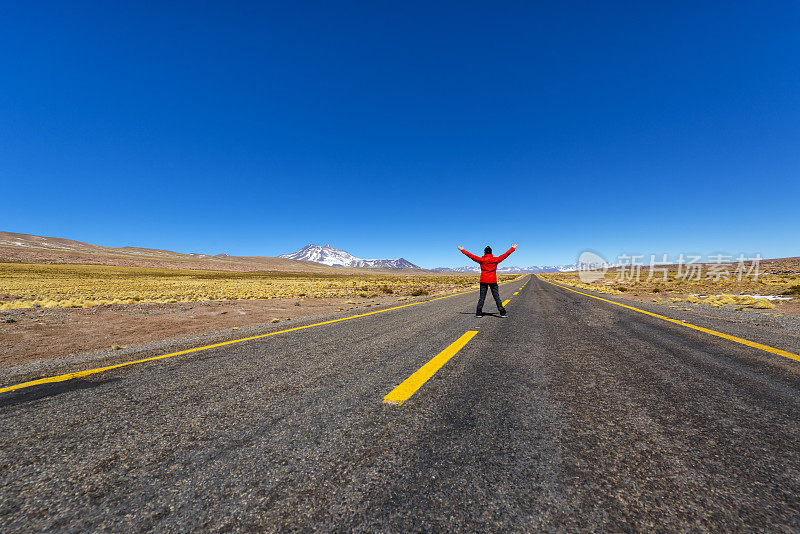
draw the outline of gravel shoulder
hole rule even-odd
[[[49,308],[6,310],[2,312],[3,318],[13,318],[13,323],[0,322],[0,384],[7,385],[50,375],[81,370],[91,366],[108,365],[260,334],[425,300],[432,296],[402,298],[380,297],[369,299],[283,299],[161,304],[112,305],[78,309]]]

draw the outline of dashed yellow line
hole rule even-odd
[[[579,291],[539,278],[541,280],[566,290],[596,299],[657,318],[722,338],[778,355],[800,362],[800,355],[766,345],[720,332],[699,326],[680,320],[674,319],[617,302]]]
[[[184,350],[162,355],[112,365],[42,378],[0,388],[0,394],[40,385],[66,381],[132,365],[145,363],[224,346],[267,337],[285,333],[335,323],[343,321],[377,314],[470,293],[477,291],[475,290],[451,294],[423,301],[411,303],[351,316],[321,322],[253,336]],[[510,281],[503,284],[514,282]]]
[[[407,400],[423,385],[450,359],[476,335],[479,331],[468,331],[396,387],[388,394],[383,398],[383,402],[388,404],[401,405]]]
[[[514,292],[512,296],[514,296],[518,295],[521,290],[525,287],[530,279],[530,277],[520,288],[517,292]],[[503,301],[502,306],[504,307],[509,303],[511,299],[510,299]]]

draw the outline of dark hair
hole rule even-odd
[[[484,250],[484,253],[487,254],[492,254],[492,250],[490,246],[487,245]]]

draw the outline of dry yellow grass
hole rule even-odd
[[[85,307],[107,304],[129,304],[141,302],[175,303],[180,302],[283,298],[302,298],[357,297],[363,294],[367,298],[390,293],[405,299],[407,295],[463,290],[477,287],[477,275],[384,275],[295,273],[231,272],[85,265],[0,263],[0,309],[27,308],[36,306],[49,307]],[[501,281],[516,278],[520,275],[503,275]]]
[[[577,272],[561,273],[546,273],[539,276],[545,279],[575,288],[609,294],[624,295],[631,295],[635,297],[648,297],[655,302],[684,302],[721,307],[728,305],[761,309],[772,309],[776,304],[765,298],[755,298],[748,295],[791,295],[792,290],[800,281],[800,276],[792,274],[763,274],[756,281],[747,278],[740,282],[735,280],[722,280],[716,281],[708,279],[688,280],[676,277],[676,271],[669,271],[666,281],[657,277],[648,281],[646,273],[643,269],[640,280],[633,279],[619,280],[615,271],[607,272],[604,277],[591,283],[581,283]]]
[[[757,299],[755,303],[751,306],[754,308],[761,309],[771,309],[775,307],[773,303],[766,299]]]

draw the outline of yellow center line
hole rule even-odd
[[[565,286],[545,280],[540,279],[550,284],[567,290],[576,293],[606,302],[673,323],[732,341],[791,359],[800,362],[800,355],[796,354],[780,349],[752,341],[709,329],[680,320],[674,319],[613,301],[575,290]]]
[[[339,322],[404,308],[475,292],[475,290],[451,294],[423,301],[411,303],[351,316],[321,322],[253,336],[184,350],[162,355],[86,370],[79,371],[48,377],[38,379],[0,388],[0,393],[10,392],[39,385],[61,382],[83,377],[123,367],[159,360],[210,349],[285,333]],[[514,282],[510,281],[502,284]]]
[[[409,377],[395,388],[383,398],[383,402],[390,404],[401,405],[407,400],[445,364],[450,359],[476,335],[479,331],[468,331]]]
[[[502,303],[503,306],[506,306],[510,301],[510,299],[507,300]]]
[[[518,295],[519,292],[514,292],[513,294],[514,296]]]

